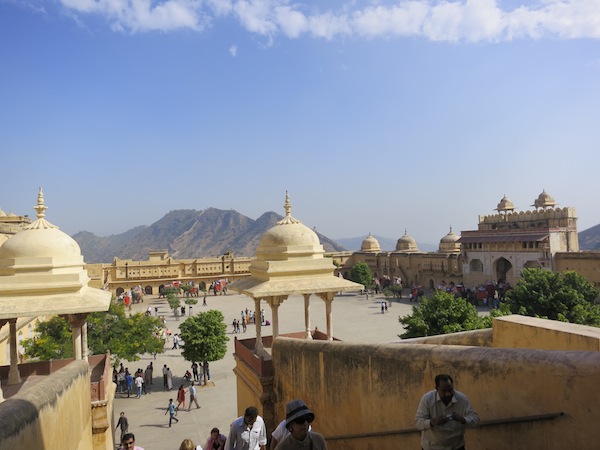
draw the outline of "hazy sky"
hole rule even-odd
[[[576,206],[580,232],[600,222],[600,0],[341,1],[233,0],[0,0],[0,209],[33,216],[38,186],[44,187],[48,219],[70,235],[85,229],[99,235],[117,234],[139,225],[149,225],[173,209],[231,208],[254,219],[270,209],[282,214],[285,190],[290,192],[293,215],[332,239],[375,234],[398,239],[406,229],[419,242],[437,243],[451,225],[455,231],[476,229],[478,215],[490,214],[505,193],[523,211],[545,188],[561,206]]]

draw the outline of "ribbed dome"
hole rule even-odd
[[[533,206],[536,208],[542,208],[553,207],[557,205],[556,201],[544,190],[543,191],[534,202]]]
[[[261,238],[259,242],[259,247],[272,246],[307,246],[320,245],[319,239],[315,232],[298,221],[297,223],[279,224],[279,223],[267,231]]]
[[[35,258],[51,257],[83,264],[83,259],[80,248],[77,242],[69,236],[56,228],[38,229],[30,229],[28,228],[16,234],[7,240],[0,248],[0,259],[12,259]]]
[[[262,236],[257,247],[256,254],[258,260],[279,260],[288,259],[291,257],[307,257],[314,258],[316,254],[322,256],[324,250],[316,233],[312,230],[304,225],[298,220],[291,216],[291,205],[289,201],[289,197],[286,192],[286,202],[285,204],[286,216]]]
[[[52,258],[54,267],[75,266],[83,267],[84,262],[79,245],[75,240],[44,219],[46,207],[43,200],[43,194],[41,188],[38,197],[38,203],[35,208],[38,213],[38,219],[10,238],[0,246],[0,260],[19,260],[19,271],[23,270],[28,265],[27,260],[45,258]],[[15,263],[5,262],[3,266],[14,267]]]
[[[413,238],[407,234],[407,230],[405,228],[405,233],[402,237],[398,239],[396,246],[396,251],[418,251],[418,247],[416,242],[414,238]]]
[[[513,211],[515,208],[513,203],[504,195],[500,202],[497,206],[496,210],[500,212],[504,212]]]
[[[381,251],[380,245],[377,239],[374,237],[369,233],[368,237],[363,240],[361,244],[361,251],[366,252],[377,252]]]
[[[460,245],[458,242],[460,236],[454,233],[451,226],[449,233],[440,240],[439,249],[440,252],[453,252],[460,251]]]
[[[42,189],[40,187],[37,204],[34,208],[37,212],[38,219],[8,239],[0,248],[0,319],[20,317],[30,317],[60,314],[75,314],[96,311],[106,311],[110,303],[110,292],[89,287],[90,279],[85,268],[79,245],[70,237],[44,219],[46,207],[44,201]]]

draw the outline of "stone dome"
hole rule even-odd
[[[0,217],[5,217],[6,215],[6,214],[0,207]]]
[[[369,233],[368,237],[363,240],[361,244],[361,251],[364,252],[380,252],[381,250],[380,244],[379,244],[378,240]]]
[[[96,311],[106,311],[110,304],[110,292],[88,286],[90,279],[84,267],[84,261],[79,245],[72,238],[44,219],[46,208],[42,191],[40,187],[37,204],[34,208],[37,212],[38,219],[5,241],[0,247],[0,319],[20,317],[30,317],[60,314],[75,314]]]
[[[64,267],[75,266],[83,268],[84,262],[80,247],[75,240],[44,219],[46,207],[44,202],[41,188],[38,195],[38,203],[35,208],[38,213],[38,219],[19,232],[9,238],[0,247],[0,275],[12,274],[16,271],[30,271],[32,267],[46,266],[48,261],[52,261],[52,267]],[[47,262],[42,263],[43,259]]]
[[[536,208],[542,208],[555,207],[557,204],[555,200],[544,190],[543,191],[534,202],[533,206]]]
[[[440,239],[439,250],[441,252],[460,252],[460,243],[458,243],[460,236],[454,233],[451,226],[449,233]]]
[[[513,203],[504,195],[500,202],[497,206],[496,210],[499,212],[505,212],[514,211],[515,208]]]
[[[308,257],[313,258],[316,254],[322,257],[324,250],[316,233],[305,225],[300,221],[291,216],[291,205],[286,191],[286,202],[285,204],[286,216],[280,221],[266,232],[260,239],[256,252],[257,259],[262,260],[277,260],[288,259],[291,257]]]
[[[418,247],[415,239],[408,235],[406,228],[405,232],[402,237],[398,239],[396,246],[396,251],[405,251],[403,252],[412,251],[418,251]]]

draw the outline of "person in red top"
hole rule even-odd
[[[177,399],[178,403],[176,407],[176,411],[178,410],[180,405],[183,404],[183,408],[185,409],[185,394],[186,394],[183,383],[182,385],[181,383],[179,390],[178,388],[177,397]]]

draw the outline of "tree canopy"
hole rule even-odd
[[[535,268],[525,269],[521,272],[521,277],[514,288],[508,291],[505,298],[508,307],[512,313],[593,326],[600,327],[600,306],[598,302],[599,291],[580,274],[573,271],[568,271],[564,273],[559,273]]]
[[[180,325],[180,335],[184,342],[182,349],[182,354],[185,359],[192,362],[216,361],[223,358],[228,350],[226,344],[229,339],[226,335],[226,327],[223,314],[217,310],[209,310],[188,318]]]
[[[146,353],[162,353],[164,349],[164,341],[155,333],[162,325],[159,319],[139,313],[126,316],[124,305],[111,302],[109,310],[105,312],[98,312],[89,314],[87,319],[88,327],[88,347],[91,354],[103,354],[110,350],[112,357],[133,361],[140,360],[139,355]],[[23,345],[26,357],[46,360],[68,358],[72,357],[71,328],[66,319],[55,315],[50,320],[41,322],[36,326],[37,338],[23,340]]]
[[[485,328],[491,326],[491,318],[480,317],[475,307],[462,298],[456,298],[452,295],[438,289],[428,298],[422,298],[420,304],[413,306],[413,314],[398,318],[400,323],[405,326],[405,333],[398,336],[402,339],[451,333]]]
[[[357,262],[352,268],[350,274],[350,279],[355,282],[364,285],[366,290],[370,287],[372,283],[372,275],[369,267],[366,263],[362,262]]]

